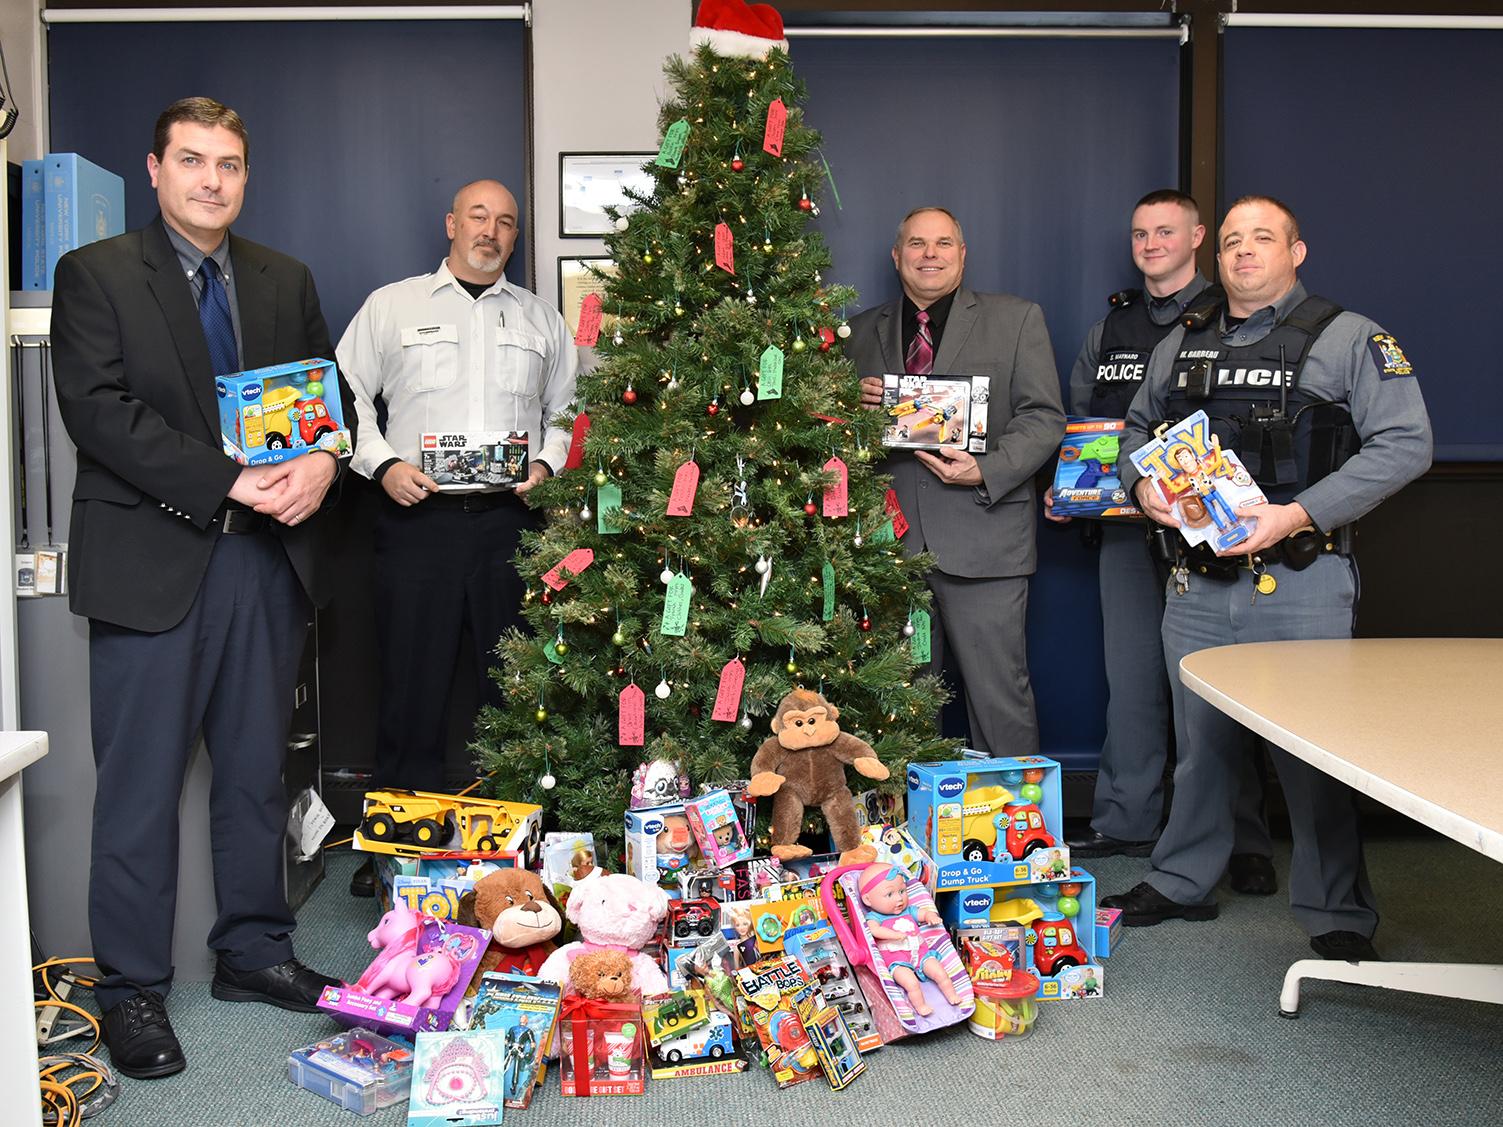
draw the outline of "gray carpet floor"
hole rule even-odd
[[[1223,888],[1219,921],[1132,930],[1106,963],[1104,998],[1047,1004],[1031,1037],[990,1043],[959,1027],[868,1054],[866,1073],[840,1094],[815,1081],[779,1092],[766,1072],[652,1083],[645,1097],[564,1098],[553,1075],[527,1111],[507,1111],[508,1124],[800,1125],[813,1123],[1126,1125],[1503,1124],[1503,1008],[1324,982],[1305,985],[1298,1021],[1278,1017],[1278,992],[1288,963],[1311,955],[1283,897],[1243,898]],[[405,1123],[405,1103],[361,1120],[287,1081],[286,1054],[331,1030],[328,1018],[213,1000],[205,983],[179,983],[168,1006],[189,1060],[186,1072],[162,1081],[127,1081],[119,1101],[92,1122],[109,1127],[284,1127],[361,1122],[388,1127]],[[1503,963],[1503,867],[1459,845],[1428,835],[1370,841],[1368,860],[1384,914],[1377,945],[1388,959]],[[373,904],[346,895],[354,858],[343,850],[330,855],[327,877],[300,914],[299,956],[330,974],[356,976],[371,956],[363,935],[374,924]],[[1123,891],[1143,875],[1147,861],[1110,858],[1090,865],[1104,893]],[[1287,872],[1287,843],[1276,861]]]

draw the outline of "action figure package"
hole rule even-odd
[[[1126,423],[1119,419],[1069,416],[1067,420],[1053,482],[1053,511],[1056,515],[1095,518],[1124,518],[1141,516],[1123,487],[1120,476],[1120,436]]]
[[[503,1033],[495,1030],[473,1030],[418,1033],[406,1127],[499,1127],[503,1118],[502,1089]]]
[[[1206,413],[1201,409],[1178,423],[1160,429],[1153,440],[1131,453],[1132,462],[1144,477],[1154,479],[1168,503],[1178,511],[1183,538],[1192,546],[1205,543],[1217,550],[1232,548],[1248,539],[1257,521],[1256,506],[1268,500],[1234,452],[1222,450],[1218,437],[1213,434]]]
[[[560,989],[557,984],[529,976],[490,972],[483,975],[472,1014],[471,1026],[501,1032],[504,1071],[502,1093],[505,1106],[519,1109],[528,1107],[535,1089],[543,1083],[546,1070],[546,1055],[551,1049],[559,1009]]]
[[[293,1051],[289,1057],[289,1076],[292,1082],[362,1116],[407,1099],[412,1077],[413,1054],[407,1047],[362,1028],[357,1027]]]
[[[889,418],[882,441],[888,448],[931,449],[949,447],[973,453],[986,451],[990,376],[884,374],[883,379],[882,408]]]
[[[420,439],[420,469],[437,483],[441,492],[470,492],[488,488],[514,485],[526,479],[528,472],[528,434],[524,432],[470,432],[466,433],[423,433]]]

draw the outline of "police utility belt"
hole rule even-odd
[[[1273,503],[1286,503],[1303,489],[1336,471],[1361,445],[1345,405],[1318,398],[1300,388],[1300,376],[1316,339],[1343,310],[1324,298],[1309,296],[1288,313],[1263,340],[1240,348],[1224,344],[1219,329],[1224,296],[1218,287],[1210,287],[1181,320],[1185,328],[1165,409],[1173,420],[1204,409],[1223,448],[1233,450]],[[1325,554],[1351,555],[1356,530],[1350,524],[1325,533],[1307,527],[1257,553],[1236,557],[1220,557],[1206,544],[1187,546],[1176,529],[1155,527],[1152,536],[1156,556],[1175,570],[1181,585],[1188,574],[1230,582],[1250,568],[1258,579],[1268,578],[1266,595],[1274,585],[1265,568],[1276,563],[1299,572]]]

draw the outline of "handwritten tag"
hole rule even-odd
[[[822,570],[823,598],[822,621],[829,622],[833,620],[835,612],[835,573],[832,563],[827,560],[824,564]]]
[[[909,523],[902,512],[895,489],[888,488],[885,495],[885,509],[890,515],[892,519],[892,532],[896,538],[901,538],[909,528]]]
[[[613,480],[598,488],[596,506],[597,518],[597,532],[604,535],[618,534],[623,530],[616,523],[623,503],[621,489]]]
[[[874,543],[883,543],[896,542],[897,538],[893,528],[893,521],[889,518],[879,527],[873,537]]]
[[[824,490],[822,513],[824,517],[848,517],[848,469],[843,460],[832,456],[822,467],[825,473],[833,473],[837,475],[836,482]]]
[[[630,684],[620,692],[618,700],[618,744],[622,746],[643,746],[645,738],[645,705],[644,694],[641,688],[634,684]]]
[[[666,132],[656,159],[656,164],[660,167],[672,169],[678,168],[688,141],[690,127],[687,119],[681,119],[671,125]]]
[[[926,610],[915,609],[910,616],[915,631],[911,639],[911,651],[914,662],[927,665],[932,659],[931,616]]]
[[[589,432],[591,424],[590,416],[584,412],[580,412],[574,419],[571,441],[564,466],[565,470],[580,468],[583,463],[583,456],[585,440]]]
[[[592,549],[582,548],[569,552],[563,560],[542,576],[542,581],[555,591],[561,590],[566,586],[568,581],[562,577],[562,572],[566,570],[577,577],[594,562],[594,553]]]
[[[734,275],[734,249],[732,232],[728,225],[723,221],[717,224],[714,233],[714,253],[716,266],[730,274]]]
[[[700,477],[700,467],[692,460],[681,465],[676,472],[667,508],[666,515],[686,517],[691,514]]]
[[[603,312],[601,300],[599,294],[591,293],[584,296],[579,316],[579,324],[574,338],[576,346],[595,347],[599,337]]]
[[[694,585],[686,575],[679,574],[672,579],[667,587],[663,617],[659,629],[661,635],[681,637],[685,635]]]
[[[550,663],[557,665],[563,665],[563,659],[558,653],[556,648],[557,642],[557,638],[548,640],[544,647],[544,652],[545,656]]]
[[[716,721],[735,722],[738,717],[746,671],[743,663],[734,657],[723,666],[711,719]]]
[[[781,399],[785,354],[775,345],[769,345],[760,356],[758,389],[757,400]]]
[[[763,150],[775,156],[781,156],[786,125],[787,113],[786,107],[781,98],[777,98],[768,106],[763,144]]]

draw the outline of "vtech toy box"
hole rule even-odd
[[[336,366],[331,360],[311,359],[218,376],[215,383],[220,409],[221,437],[225,454],[243,466],[279,463],[312,450],[322,449],[341,457],[351,451],[350,434],[345,427]]]
[[[1064,842],[1059,763],[1045,757],[1030,756],[910,764],[908,775],[909,834],[924,848],[936,866],[935,888],[939,891],[1063,879],[1070,873],[1069,852]]]

